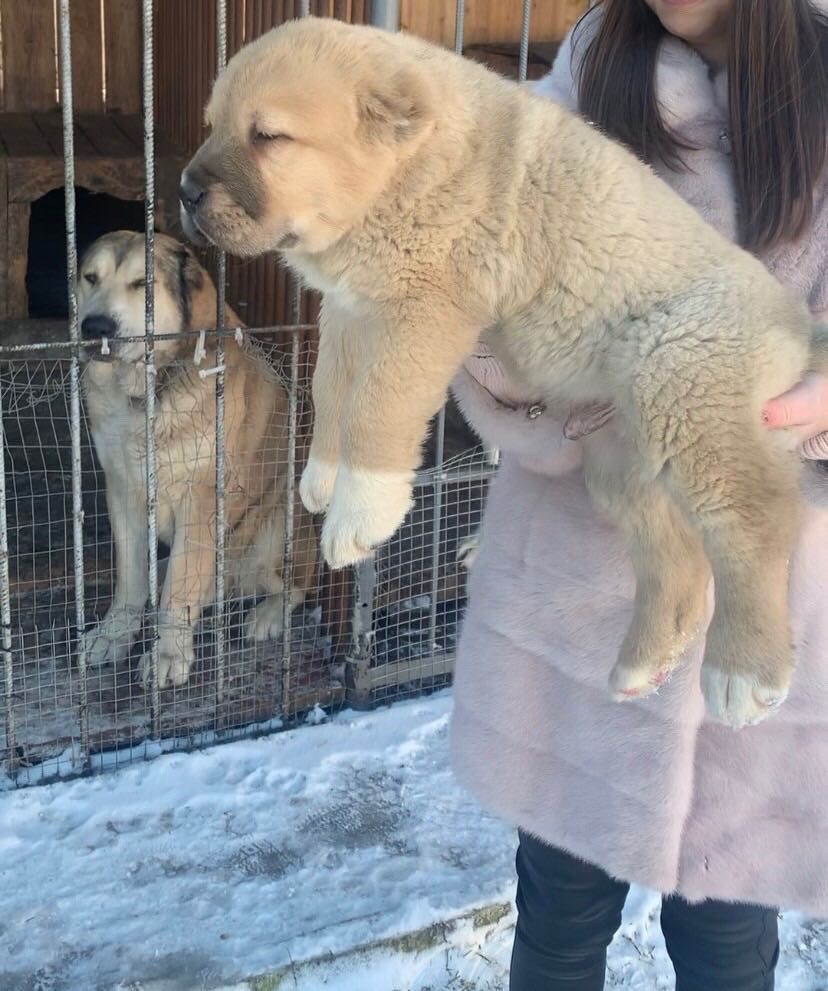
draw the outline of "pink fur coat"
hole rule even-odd
[[[788,702],[765,723],[736,733],[705,721],[699,686],[700,643],[690,649],[683,665],[656,697],[620,704],[610,700],[605,683],[631,614],[634,579],[619,535],[592,511],[582,480],[579,443],[565,438],[561,423],[527,413],[532,398],[514,395],[489,357],[471,359],[455,381],[454,392],[468,418],[487,441],[502,450],[502,463],[490,491],[457,664],[451,750],[456,773],[490,811],[624,879],[695,900],[707,897],[793,907],[828,917],[828,510],[810,506],[792,565],[790,600],[799,663]],[[735,233],[734,194],[727,140],[723,79],[711,80],[703,60],[676,40],[663,43],[657,70],[658,96],[668,122],[700,148],[689,154],[687,173],[656,170],[711,223],[732,237]],[[828,312],[828,188],[822,186],[812,232],[802,240],[769,253],[764,261],[780,280],[800,290],[816,314]],[[551,74],[538,84],[538,91],[575,109],[573,73],[586,27],[573,50],[571,37],[565,41]]]

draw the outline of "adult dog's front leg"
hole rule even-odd
[[[299,492],[304,505],[310,513],[321,513],[327,509],[332,497],[339,462],[341,415],[352,379],[352,363],[349,353],[349,345],[355,345],[360,330],[346,315],[327,300],[323,300],[320,315],[320,335],[319,350],[312,382],[314,413],[313,436],[308,460],[300,481]]]
[[[353,564],[369,556],[373,548],[390,538],[402,523],[412,503],[412,485],[430,420],[445,401],[450,381],[475,342],[476,330],[466,318],[448,309],[430,311],[421,306],[416,313],[404,313],[360,336],[359,364],[347,404],[342,413],[342,450],[332,501],[322,530],[322,548],[325,559],[333,569]]]
[[[158,628],[159,637],[158,682],[160,687],[183,684],[187,681],[194,658],[193,631],[203,609],[213,595],[215,571],[215,490],[195,490],[177,510],[175,518],[175,533],[167,573],[161,595]],[[151,679],[151,655],[147,652],[141,661],[141,678],[146,688]]]

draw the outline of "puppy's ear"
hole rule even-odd
[[[433,118],[434,110],[434,98],[431,86],[423,72],[412,66],[407,66],[395,71],[390,71],[387,77],[381,78],[366,86],[359,99],[359,113],[364,129],[371,140],[386,143],[405,144],[419,136]]]

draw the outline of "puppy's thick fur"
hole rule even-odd
[[[787,692],[793,662],[786,599],[788,560],[797,526],[799,462],[791,437],[762,431],[761,403],[793,385],[808,367],[828,370],[828,348],[813,346],[814,326],[805,305],[777,283],[757,260],[728,243],[634,156],[575,116],[480,67],[413,37],[313,19],[287,23],[240,51],[216,83],[206,114],[213,131],[184,172],[183,218],[188,230],[242,256],[279,249],[292,267],[324,295],[319,359],[314,381],[316,420],[310,460],[300,486],[305,505],[314,512],[326,511],[322,549],[332,567],[358,561],[396,529],[410,506],[412,479],[428,419],[445,399],[449,380],[481,339],[524,392],[563,414],[583,403],[612,403],[613,421],[584,440],[587,485],[594,500],[627,534],[638,583],[634,618],[610,682],[619,698],[653,691],[666,677],[702,621],[709,564],[715,577],[716,609],[708,634],[703,686],[710,714],[736,727],[761,719]]]
[[[158,335],[188,333],[185,338],[155,341],[156,385],[155,442],[157,482],[157,536],[171,547],[160,599],[159,685],[185,683],[194,658],[193,629],[201,612],[214,596],[216,525],[216,374],[199,375],[215,366],[215,339],[205,338],[206,352],[197,365],[194,360],[197,330],[216,327],[216,294],[212,282],[189,248],[164,235],[155,235],[155,330]],[[85,348],[82,384],[91,431],[106,480],[106,498],[115,544],[117,589],[105,618],[84,636],[88,663],[96,665],[123,660],[139,635],[148,594],[144,344],[121,338],[144,335],[144,235],[123,231],[103,236],[91,246],[81,264],[79,283],[79,315],[84,338],[111,327],[107,357],[98,342]],[[281,573],[286,518],[287,394],[255,343],[225,339],[225,479],[227,589],[243,596],[265,596],[247,615],[246,635],[258,641],[279,635],[285,594],[292,608],[302,603],[315,578],[316,552],[312,541],[295,541],[293,585],[286,593]],[[297,498],[294,526],[313,526]],[[148,654],[140,662],[145,685],[151,669]],[[227,308],[226,326],[239,326],[239,319]]]

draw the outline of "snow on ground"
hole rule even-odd
[[[342,713],[329,721],[261,739],[237,742],[188,755],[176,754],[87,779],[0,793],[0,878],[4,910],[0,916],[0,991],[269,991],[274,988],[315,991],[501,991],[505,988],[514,917],[504,906],[512,898],[514,837],[510,829],[485,815],[452,780],[447,759],[448,691],[367,714]],[[673,987],[657,924],[657,899],[637,890],[628,905],[624,929],[611,950],[609,987],[651,991]],[[783,921],[785,951],[778,991],[828,990],[828,927],[787,914]]]

